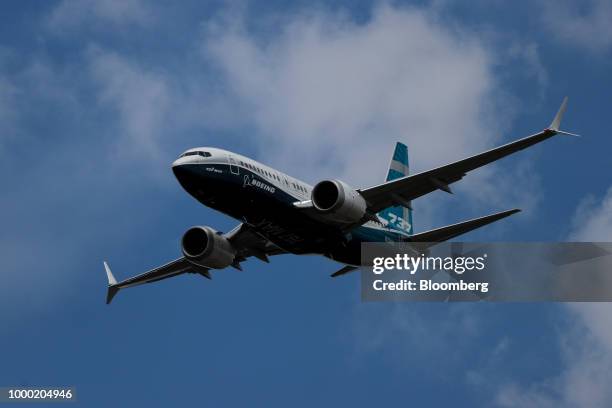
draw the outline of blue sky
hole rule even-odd
[[[76,385],[80,405],[91,407],[142,405],[284,406],[401,404],[479,406],[610,406],[612,395],[606,382],[612,373],[612,317],[607,304],[361,304],[358,275],[330,280],[338,265],[319,257],[280,256],[269,265],[249,260],[244,272],[220,271],[212,282],[189,275],[120,293],[111,307],[104,305],[106,281],[101,262],[106,259],[120,279],[178,257],[180,236],[190,225],[205,224],[225,232],[237,223],[198,204],[180,188],[169,169],[174,157],[191,146],[212,145],[245,154],[313,183],[325,177],[341,177],[359,188],[381,181],[395,140],[408,143],[412,170],[423,170],[535,132],[548,125],[565,94],[571,97],[563,128],[584,135],[580,138],[557,138],[471,175],[459,184],[453,197],[439,192],[414,202],[416,231],[508,208],[523,207],[523,213],[465,237],[471,240],[526,241],[612,241],[611,138],[607,130],[612,86],[612,5],[609,1],[459,2],[448,0],[425,2],[216,2],[73,1],[17,2],[4,6],[0,18],[0,165],[2,225],[0,232],[0,298],[1,346],[0,385]]]

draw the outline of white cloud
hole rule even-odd
[[[497,397],[497,404],[504,407],[573,407],[579,406],[598,407],[612,407],[612,390],[609,386],[609,380],[612,376],[612,306],[608,303],[568,303],[562,307],[570,320],[559,335],[564,368],[557,377],[546,379],[539,383],[529,386],[520,386],[516,384],[509,384],[502,387]],[[569,239],[575,241],[612,242],[612,188],[610,188],[599,203],[591,196],[586,198],[577,208],[573,223],[574,227]]]
[[[259,147],[279,162],[302,170],[303,176],[310,173],[339,175],[352,181],[369,182],[379,181],[385,170],[390,152],[396,140],[408,141],[416,167],[430,167],[489,146],[495,136],[489,130],[498,117],[487,108],[495,99],[497,83],[491,70],[492,63],[489,52],[474,38],[463,33],[446,29],[425,11],[381,6],[367,23],[359,24],[340,15],[317,13],[302,15],[288,22],[269,41],[258,41],[235,22],[214,24],[210,30],[205,50],[221,68],[246,120],[255,125],[263,139]]]
[[[612,18],[612,3],[608,0],[542,0],[543,10],[540,15],[544,23],[544,27],[548,29],[549,33],[563,43],[581,47],[593,51],[607,51],[612,45],[612,26],[610,22]]]
[[[599,204],[594,196],[589,196],[582,201],[579,205],[573,220],[573,231],[570,235],[570,239],[578,241],[589,241],[612,242],[612,188],[611,186]]]
[[[355,319],[351,322],[353,331],[350,335],[354,340],[354,358],[356,362],[372,354],[378,359],[382,357],[388,358],[402,366],[418,366],[424,376],[444,376],[453,371],[448,369],[463,363],[463,352],[469,349],[483,332],[483,315],[478,313],[474,304],[460,304],[432,303],[427,305],[416,303],[399,303],[386,304],[362,304],[356,307]],[[500,352],[497,344],[492,353]],[[429,363],[436,361],[435,366]]]
[[[50,28],[59,32],[63,30],[77,28],[92,24],[99,25],[105,25],[110,24],[114,26],[129,25],[145,25],[153,21],[153,14],[149,8],[149,3],[139,0],[62,0],[52,12],[48,18],[47,22]]]
[[[158,153],[160,136],[163,132],[169,111],[171,95],[167,79],[162,75],[143,68],[132,62],[128,59],[115,53],[98,50],[91,50],[89,60],[91,73],[99,91],[99,101],[117,112],[119,119],[119,136],[116,140],[119,154],[128,155],[138,151],[141,156],[146,154],[151,157],[156,157]]]
[[[149,68],[144,68],[127,57],[98,49],[91,49],[73,64],[61,65],[43,57],[24,58],[18,70],[0,76],[0,155],[7,141],[11,154],[3,155],[0,163],[4,171],[3,187],[8,193],[0,201],[0,209],[6,216],[0,234],[0,262],[5,284],[0,287],[0,320],[4,323],[42,313],[49,313],[49,307],[60,302],[80,287],[96,282],[96,271],[100,269],[99,255],[108,244],[118,253],[129,244],[124,240],[139,238],[138,227],[130,228],[117,235],[123,214],[128,214],[130,225],[138,224],[137,218],[145,219],[140,225],[149,225],[156,216],[151,208],[141,212],[142,201],[132,209],[126,195],[136,196],[154,185],[147,177],[162,175],[169,181],[158,184],[175,189],[168,161],[154,160],[160,152],[160,140],[174,136],[167,131],[172,94],[167,76]],[[22,169],[18,177],[12,176],[24,157],[19,151],[36,152],[36,159]],[[93,274],[82,273],[85,264]],[[176,150],[169,154],[175,158]]]
[[[508,56],[511,58],[521,59],[524,65],[527,69],[525,70],[526,74],[531,75],[537,82],[541,91],[539,97],[543,97],[543,92],[548,83],[548,74],[540,58],[537,44],[528,42],[529,43],[514,42],[508,49]]]
[[[35,121],[32,117],[32,112],[40,112],[31,106],[44,106],[45,110],[57,109],[66,111],[70,109],[75,102],[72,90],[67,87],[62,73],[57,72],[42,58],[32,58],[22,65],[20,70],[4,69],[3,65],[9,66],[18,64],[16,53],[8,51],[5,54],[0,47],[0,156],[7,145],[12,143],[16,145],[33,141],[42,135],[28,132],[28,126],[32,126]],[[13,158],[1,157],[6,162]]]
[[[612,392],[609,386],[609,380],[612,375],[612,322],[610,305],[606,303],[570,303],[565,306],[570,321],[560,336],[563,367],[559,375],[531,385],[521,386],[515,383],[504,385],[499,391],[496,402],[500,407],[568,407],[599,407],[603,408],[612,406]]]

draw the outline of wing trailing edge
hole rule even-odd
[[[424,232],[413,235],[406,240],[408,242],[421,242],[432,243],[445,241],[479,228],[512,215],[521,211],[520,209],[513,209],[473,219]]]

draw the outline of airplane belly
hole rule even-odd
[[[286,251],[297,254],[314,253],[324,253],[324,248],[321,243],[328,240],[332,231],[328,231],[317,222],[294,208],[293,203],[300,200],[255,173],[240,170],[239,175],[227,165],[205,165],[192,168],[188,174],[177,177],[183,188],[201,203],[209,207],[248,224],[263,236]]]
[[[365,226],[360,226],[349,232],[344,237],[345,239],[338,245],[332,247],[325,255],[329,258],[339,262],[352,265],[361,265],[361,244],[367,242],[396,242],[401,240],[401,236],[393,232]]]

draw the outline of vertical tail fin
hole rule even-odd
[[[400,206],[388,208],[378,213],[379,217],[387,221],[389,228],[407,233],[411,235],[413,233],[412,210],[411,208]],[[405,144],[398,142],[397,141],[394,152],[389,165],[386,181],[389,181],[403,177],[409,174],[408,150]]]

